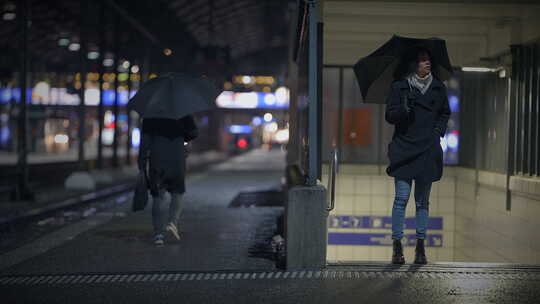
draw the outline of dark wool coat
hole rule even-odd
[[[447,123],[451,113],[449,107],[446,88],[440,80],[434,78],[430,87],[423,96],[417,88],[410,87],[406,79],[399,80],[392,83],[389,95],[387,99],[385,117],[386,121],[395,126],[394,134],[388,148],[388,156],[390,163],[386,170],[387,175],[402,179],[414,179],[418,181],[431,182],[441,180],[443,168],[443,153],[440,143],[440,137],[444,136],[447,127]],[[408,98],[412,109],[407,113],[405,105],[406,98]]]
[[[153,195],[157,195],[157,189],[165,189],[171,192],[185,193],[185,148],[184,143],[192,140],[198,136],[198,130],[192,116],[188,116],[178,120],[166,119],[143,119],[142,133],[141,142],[139,150],[139,168],[146,168],[146,162],[149,158],[149,186]]]

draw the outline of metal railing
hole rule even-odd
[[[338,165],[338,149],[334,148],[331,153],[330,164],[328,182],[328,191],[327,200],[329,203],[329,207],[327,207],[327,211],[332,211],[335,207],[335,194],[336,176],[339,170]]]

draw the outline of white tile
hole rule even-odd
[[[454,197],[455,195],[455,181],[452,177],[452,179],[448,179],[441,182],[438,186],[438,196],[441,197]]]
[[[371,246],[370,248],[371,256],[371,260],[374,261],[388,261],[391,259],[392,251],[392,247],[388,246]]]
[[[382,212],[387,213],[390,209],[392,205],[393,201],[387,196],[377,195],[373,195],[371,198],[371,211],[374,212]]]
[[[354,213],[355,197],[352,195],[337,195],[335,205],[337,210],[339,210],[339,212],[343,214],[350,215]]]
[[[452,232],[456,229],[455,222],[456,218],[455,215],[451,214],[446,214],[442,216],[443,218],[443,231],[448,232]]]
[[[383,179],[373,177],[371,183],[371,193],[374,195],[389,195],[388,188],[388,181]]]
[[[438,211],[439,213],[444,214],[448,213],[450,214],[454,214],[455,210],[455,199],[451,198],[439,198]]]
[[[346,175],[339,175],[337,182],[337,193],[341,195],[354,195],[355,191],[354,188],[355,190],[354,176]]]
[[[328,245],[327,248],[327,260],[337,260],[337,246],[333,245]]]
[[[439,250],[438,255],[437,261],[440,262],[453,262],[454,260],[454,249],[444,249],[444,248]]]
[[[354,212],[355,215],[368,215],[371,211],[371,196],[367,195],[355,195],[355,199]]]
[[[353,254],[354,260],[359,261],[369,261],[370,259],[370,253],[369,246],[355,246],[353,249]]]
[[[454,237],[455,239],[455,233],[446,231],[446,232],[441,233],[443,234],[443,245],[441,248],[445,249],[450,249],[455,247],[455,242]],[[439,231],[434,230],[432,231],[428,231],[428,233],[439,233]]]
[[[353,248],[353,246],[344,245],[340,245],[337,249],[337,259],[340,260],[352,260],[354,255]]]
[[[368,176],[356,176],[355,179],[355,194],[358,195],[371,195],[371,178]]]

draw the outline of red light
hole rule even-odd
[[[245,139],[239,139],[237,142],[237,146],[240,148],[246,148],[248,143],[247,142]]]
[[[108,124],[105,126],[105,128],[110,129],[114,129],[115,127],[115,123],[113,122]]]

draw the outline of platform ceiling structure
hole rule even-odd
[[[531,0],[504,1],[500,0],[459,1],[441,0],[385,0],[377,1],[355,0],[324,0],[324,64],[352,65],[360,58],[369,54],[395,34],[420,38],[439,37],[446,40],[451,61],[454,66],[481,65],[490,64],[490,60],[510,51],[508,46],[533,40],[540,36],[540,2]]]
[[[68,50],[72,42],[80,42],[82,37],[86,37],[88,51],[101,49],[100,55],[118,56],[133,61],[142,61],[148,51],[151,55],[151,62],[155,69],[222,69],[228,73],[248,73],[252,74],[279,73],[285,69],[288,55],[290,7],[294,7],[294,0],[178,0],[174,1],[156,0],[143,0],[139,1],[117,0],[87,1],[55,0],[46,1],[26,0],[31,21],[29,33],[29,47],[32,58],[31,71],[77,71],[81,60],[80,52]],[[0,4],[1,13],[0,40],[0,69],[4,77],[18,66],[21,35],[18,15],[23,0],[2,0]],[[70,44],[61,46],[58,41],[63,38],[69,39]],[[173,53],[166,57],[163,51],[168,48]],[[100,60],[91,60],[90,68]]]

